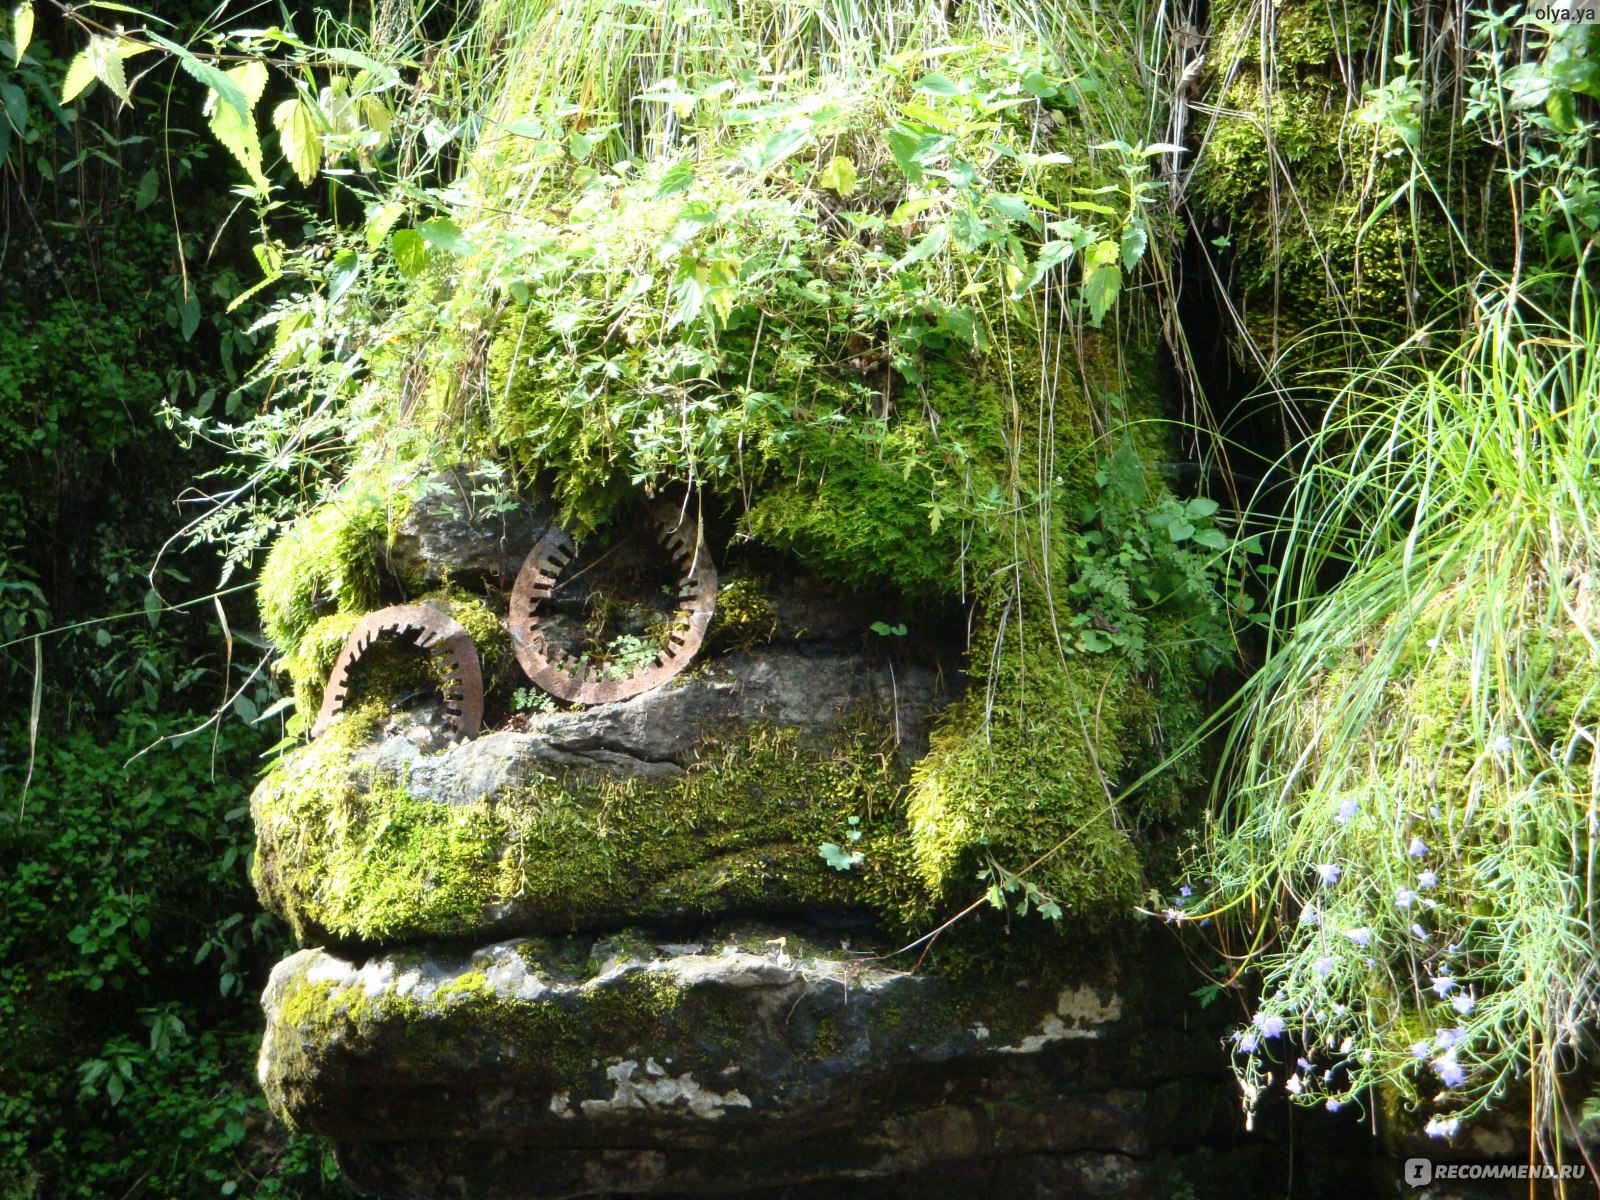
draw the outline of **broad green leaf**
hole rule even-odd
[[[792,154],[809,140],[812,124],[809,120],[793,124],[777,131],[767,138],[761,149],[756,169],[758,173],[767,171]]]
[[[920,182],[923,177],[923,166],[918,157],[920,141],[917,135],[900,128],[893,128],[887,132],[886,141],[897,165],[911,182]]]
[[[1562,132],[1573,132],[1579,127],[1574,92],[1564,89],[1551,91],[1545,106],[1547,115],[1556,128]]]
[[[1041,247],[1026,281],[1017,291],[1026,292],[1038,285],[1049,271],[1071,259],[1076,251],[1072,242],[1063,240],[1053,240],[1047,242]]]
[[[131,103],[121,49],[116,38],[100,35],[92,35],[84,53],[96,78],[124,103]]]
[[[374,250],[382,243],[405,210],[403,204],[392,201],[368,207],[368,220],[365,231],[368,248]]]
[[[834,191],[842,197],[850,195],[856,190],[858,179],[856,166],[850,158],[842,156],[834,156],[825,166],[818,179],[818,186]]]
[[[919,89],[932,94],[946,96],[954,96],[963,94],[963,89],[948,77],[939,73],[935,73],[926,76],[916,85]]]
[[[0,83],[0,108],[3,108],[5,118],[18,134],[26,134],[29,119],[29,109],[26,96],[20,87],[10,83]]]
[[[138,184],[135,197],[135,211],[143,211],[151,206],[159,195],[159,177],[153,168],[145,171],[142,175]]]
[[[198,329],[201,313],[198,295],[192,289],[185,298],[180,307],[180,334],[185,342],[190,341]]]
[[[688,191],[694,184],[694,173],[692,167],[686,163],[678,163],[668,169],[663,175],[653,198],[659,200]]]
[[[322,143],[319,115],[303,98],[293,98],[280,103],[273,112],[273,124],[278,132],[283,153],[295,175],[302,184],[310,184],[315,179],[322,161]],[[381,241],[384,234],[380,233],[376,240]]]
[[[1185,506],[1186,514],[1193,519],[1203,519],[1213,516],[1219,509],[1219,503],[1215,500],[1208,497],[1197,497],[1188,501]]]
[[[1198,530],[1194,536],[1194,541],[1198,544],[1214,550],[1222,551],[1228,548],[1228,540],[1225,534],[1214,528]]]
[[[417,277],[428,267],[431,257],[427,243],[421,233],[412,229],[401,229],[394,232],[391,238],[391,244],[397,268],[401,275],[408,279]]]
[[[897,271],[926,260],[942,249],[948,239],[949,229],[947,225],[941,224],[936,226],[925,236],[912,246],[910,250],[894,265],[893,269]]]
[[[344,250],[335,256],[331,264],[329,298],[330,304],[335,303],[347,292],[359,275],[360,265],[360,256],[353,250]]]
[[[1122,273],[1120,267],[1114,264],[1093,266],[1086,271],[1083,284],[1084,296],[1089,306],[1092,326],[1098,329],[1101,325],[1104,317],[1114,303],[1122,285]],[[1100,243],[1112,246],[1115,251],[1115,243]]]
[[[1105,653],[1114,648],[1114,642],[1100,631],[1095,629],[1084,629],[1079,636],[1083,648],[1093,653]]]
[[[1023,89],[1038,98],[1043,99],[1054,98],[1060,90],[1053,81],[1039,70],[1030,70],[1020,81]]]
[[[387,144],[390,138],[393,124],[393,114],[380,97],[369,95],[360,98],[359,107],[362,121],[368,130],[376,136],[368,139],[367,151],[376,150]]]
[[[32,39],[35,18],[31,0],[23,0],[13,11],[13,45],[14,65],[19,65]]]
[[[422,238],[433,248],[454,255],[464,255],[471,252],[472,246],[461,229],[455,222],[445,218],[435,218],[421,223],[417,228]]]
[[[1173,543],[1180,543],[1194,537],[1196,532],[1196,527],[1185,519],[1178,518],[1168,524],[1167,529],[1170,538]]]
[[[316,50],[320,56],[334,62],[366,71],[383,86],[392,86],[399,81],[399,74],[394,68],[353,50],[327,47]]]
[[[1124,229],[1121,239],[1120,252],[1123,269],[1131,272],[1143,256],[1148,246],[1148,232],[1142,224],[1136,224]]]
[[[213,99],[210,126],[213,134],[242,166],[258,189],[264,192],[271,188],[263,170],[263,155],[254,117],[254,108],[266,88],[267,67],[259,61],[252,61],[223,72],[244,103],[243,117],[219,90]]]
[[[1020,196],[1000,193],[991,193],[986,198],[988,205],[1007,220],[1026,224],[1035,228],[1039,227],[1039,222],[1027,200]]]
[[[62,87],[61,102],[64,105],[73,101],[96,81],[96,73],[87,50],[77,54],[69,65]]]
[[[216,96],[219,102],[226,105],[234,111],[242,122],[249,122],[254,102],[247,100],[245,93],[230,75],[200,60],[186,48],[158,34],[146,30],[146,35],[175,56],[186,73],[208,87]]]

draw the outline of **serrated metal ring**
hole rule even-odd
[[[350,690],[350,670],[382,635],[392,635],[427,652],[442,669],[444,706],[457,741],[477,736],[481,727],[484,702],[481,667],[475,645],[466,630],[452,618],[428,605],[400,605],[382,609],[364,616],[349,633],[325,689],[323,702],[310,736],[320,736],[345,704]]]
[[[685,668],[698,651],[715,608],[718,576],[696,518],[675,504],[653,504],[649,518],[656,535],[680,572],[674,627],[654,662],[620,678],[607,678],[601,666],[583,663],[550,644],[541,625],[541,606],[554,594],[562,572],[577,555],[573,540],[564,530],[553,526],[528,555],[519,572],[512,594],[508,623],[517,660],[531,681],[558,699],[590,706],[625,699],[660,685]]]

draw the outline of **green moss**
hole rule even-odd
[[[755,580],[742,576],[725,582],[719,588],[715,613],[706,635],[706,648],[713,653],[746,652],[759,645],[769,642],[776,627],[776,618],[769,600]]]
[[[1489,183],[1492,163],[1463,141],[1448,112],[1429,111],[1421,118],[1420,165],[1386,133],[1356,116],[1367,74],[1401,51],[1400,44],[1385,47],[1386,24],[1373,5],[1331,6],[1312,0],[1287,0],[1264,10],[1233,2],[1212,8],[1207,73],[1218,115],[1204,124],[1205,144],[1188,191],[1207,238],[1226,233],[1217,257],[1251,335],[1269,355],[1292,347],[1307,370],[1351,349],[1347,342],[1297,344],[1307,336],[1354,328],[1388,346],[1387,331],[1416,325],[1449,299],[1449,285],[1472,272],[1434,190],[1451,194],[1456,212],[1475,211],[1474,190]],[[1499,222],[1468,233],[1480,258],[1491,262],[1510,245],[1510,225]]]
[[[273,1070],[266,1091],[275,1112],[285,1118],[316,1094],[320,1055],[327,1053],[380,1057],[402,1055],[420,1075],[445,1071],[480,1055],[486,1044],[538,1049],[532,1088],[553,1093],[584,1088],[603,1094],[608,1089],[595,1052],[598,1044],[622,1049],[677,1044],[676,1070],[694,1069],[695,1042],[736,1041],[751,1021],[736,997],[700,993],[692,1006],[684,1005],[686,990],[659,974],[638,972],[599,986],[573,988],[558,998],[532,1004],[498,995],[482,970],[468,970],[422,998],[388,989],[371,994],[363,986],[343,987],[330,981],[310,982],[303,973],[288,984],[274,1024]]]
[[[412,797],[401,780],[385,779],[362,791],[348,760],[379,714],[368,706],[279,768],[257,792],[257,883],[265,903],[306,935],[316,931],[379,941],[467,933],[483,928],[490,906],[519,904],[529,924],[553,930],[624,918],[643,920],[823,906],[871,906],[899,926],[926,913],[927,896],[906,870],[900,794],[908,773],[895,754],[884,754],[881,731],[860,728],[824,746],[804,741],[792,731],[761,728],[706,744],[679,780],[668,782],[538,778],[523,789],[473,804],[449,805]],[[863,865],[848,873],[828,868],[817,850],[823,841],[839,840],[850,816],[861,817]]]
[[[1002,637],[991,694],[973,693],[958,703],[934,736],[930,753],[918,764],[909,802],[909,819],[917,871],[926,885],[936,891],[956,881],[969,890],[976,872],[992,860],[1015,872],[1048,854],[1029,879],[1055,900],[1072,923],[1100,922],[1131,904],[1139,891],[1139,861],[1131,840],[1120,827],[1111,794],[1122,763],[1120,710],[1130,683],[1123,672],[1103,660],[1076,658],[1064,663],[1049,642],[1047,618],[1041,607],[1023,615],[1023,632],[985,630],[989,638]]]
[[[292,655],[317,618],[336,612],[363,612],[379,605],[378,551],[389,527],[384,493],[370,484],[348,486],[343,492],[295,523],[274,545],[260,574],[258,602],[266,634],[282,654]]]
[[[299,712],[311,720],[318,712],[323,700],[326,684],[349,634],[361,617],[358,612],[339,612],[317,619],[300,638],[294,650],[282,659],[282,666],[289,676]]]

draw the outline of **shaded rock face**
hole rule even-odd
[[[815,1194],[821,1184],[855,1195],[885,1195],[862,1181],[898,1181],[908,1195],[952,1195],[975,1186],[1022,1187],[1022,1194],[1122,1197],[1156,1196],[1181,1177],[1186,1156],[1231,1139],[1238,1111],[1211,1039],[1183,1026],[1180,995],[1103,965],[1069,984],[1014,981],[964,984],[902,969],[832,939],[804,940],[772,927],[742,921],[689,943],[653,941],[637,930],[610,938],[523,939],[473,950],[405,950],[359,961],[308,949],[279,964],[265,995],[269,1027],[261,1058],[262,1083],[275,1108],[340,1140],[339,1162],[356,1186],[390,1197],[537,1200],[605,1194]],[[1262,1144],[1253,1151],[1262,1166],[1278,1151]],[[1256,1194],[1245,1178],[1233,1190]]]
[[[553,522],[548,506],[505,494],[497,481],[464,468],[438,473],[421,482],[420,493],[394,529],[388,548],[388,565],[398,575],[424,587],[451,581],[475,584],[490,582],[510,584],[526,555]]]

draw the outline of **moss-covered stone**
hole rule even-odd
[[[593,773],[534,777],[524,787],[463,805],[410,796],[403,778],[369,778],[351,756],[380,717],[372,706],[349,714],[334,730],[277,769],[258,789],[254,806],[260,838],[255,877],[265,903],[302,932],[381,942],[479,932],[503,918],[518,928],[561,930],[624,920],[701,918],[734,912],[869,907],[902,927],[927,911],[928,895],[905,868],[902,792],[909,772],[877,726],[857,726],[820,745],[790,730],[754,727],[704,742],[679,777],[668,781],[598,777]],[[857,830],[863,862],[847,872],[828,867],[818,850],[825,841],[843,842]]]
[[[274,544],[260,575],[258,601],[265,633],[282,654],[292,655],[309,629],[320,618],[335,613],[360,613],[378,606],[380,587],[377,556],[388,529],[389,515],[385,493],[368,483],[352,484],[296,522]]]
[[[1491,163],[1465,143],[1449,112],[1406,108],[1399,120],[1415,121],[1415,156],[1400,134],[1363,114],[1364,89],[1402,73],[1386,61],[1403,50],[1404,19],[1368,3],[1334,6],[1307,0],[1290,0],[1264,8],[1230,1],[1212,6],[1206,74],[1215,111],[1196,121],[1196,136],[1203,139],[1188,194],[1249,333],[1268,358],[1291,352],[1294,369],[1304,370],[1361,357],[1361,337],[1385,349],[1454,301],[1449,289],[1477,270],[1470,257],[1493,264],[1511,244],[1509,224],[1490,222],[1481,227],[1455,221],[1439,207],[1447,196],[1458,213],[1472,211],[1473,190],[1489,181]]]

